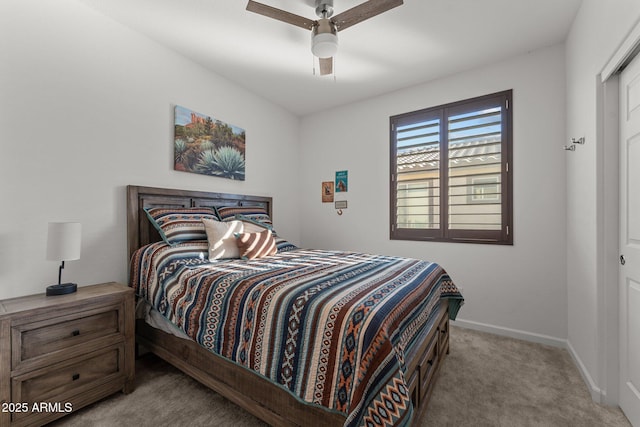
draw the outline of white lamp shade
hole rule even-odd
[[[328,33],[320,33],[322,34],[317,34],[312,37],[312,48],[311,48],[313,55],[319,58],[328,58],[333,57],[337,53],[338,47],[338,39],[336,34]]]
[[[80,258],[81,248],[81,224],[76,222],[56,222],[48,224],[47,256],[47,260],[57,261],[76,260]]]

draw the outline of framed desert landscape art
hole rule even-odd
[[[196,112],[184,107],[175,105],[174,158],[174,170],[220,177],[237,180],[245,180],[245,130],[236,126],[225,123],[208,115]]]

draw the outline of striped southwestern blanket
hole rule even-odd
[[[207,241],[197,241],[170,246],[160,242],[146,246],[135,253],[131,263],[131,286],[173,324],[205,348],[252,370],[280,385],[306,403],[319,405],[346,414],[346,426],[403,426],[409,424],[413,411],[404,376],[404,356],[420,332],[432,324],[441,298],[449,298],[450,316],[453,320],[464,300],[446,272],[437,264],[413,259],[348,252],[298,249],[289,244],[280,243],[278,255],[247,261],[235,259],[212,262],[207,261]]]

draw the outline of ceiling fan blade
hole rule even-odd
[[[351,26],[403,4],[403,0],[370,0],[345,11],[331,18],[331,21],[334,22],[338,30],[343,30]]]
[[[320,74],[321,75],[325,75],[332,74],[333,70],[333,59],[334,58],[331,57],[327,58],[319,58]]]
[[[259,14],[278,20],[306,29],[311,30],[316,22],[292,13],[250,0],[249,1],[245,10]]]

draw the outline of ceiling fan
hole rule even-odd
[[[403,4],[403,0],[370,0],[360,4],[333,17],[333,0],[315,0],[315,10],[318,20],[311,20],[298,15],[257,2],[249,0],[247,5],[246,10],[288,23],[311,31],[312,53],[319,58],[320,70],[321,75],[331,74],[333,70],[333,56],[337,53],[338,43],[337,33],[351,26]]]

